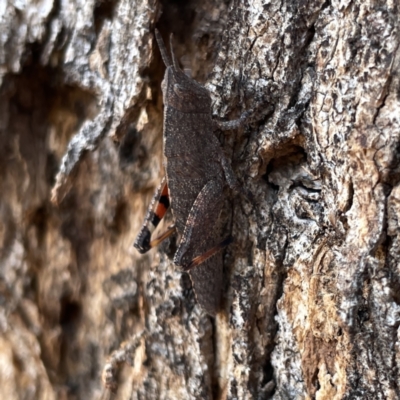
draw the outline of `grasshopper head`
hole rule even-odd
[[[186,75],[180,68],[172,47],[172,34],[170,38],[172,61],[165,47],[165,45],[158,30],[155,30],[156,39],[161,53],[162,58],[166,67],[165,75],[161,86],[163,91],[164,105],[172,107],[179,111],[187,113],[207,113],[211,114],[211,99],[207,90],[197,82]]]

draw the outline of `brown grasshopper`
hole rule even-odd
[[[217,138],[213,132],[216,129],[228,130],[242,126],[249,113],[243,114],[240,119],[233,121],[217,122],[212,119],[210,95],[206,89],[188,76],[181,70],[172,49],[172,34],[170,40],[172,61],[168,54],[160,34],[156,29],[155,35],[166,69],[162,85],[164,108],[164,130],[163,135],[165,160],[164,164],[166,173],[154,196],[142,227],[134,244],[140,253],[145,253],[171,235],[177,232],[180,239],[174,258],[174,263],[189,272],[198,302],[206,312],[214,316],[220,308],[223,269],[221,252],[232,240],[230,236],[222,240],[217,236],[214,227],[221,211],[224,199],[223,191],[225,183],[233,190],[243,192],[225,155]],[[175,223],[163,234],[151,242],[151,235],[166,212],[170,204]]]

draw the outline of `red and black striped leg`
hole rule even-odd
[[[175,227],[171,227],[163,234],[151,242],[151,235],[165,214],[170,204],[167,182],[165,176],[158,187],[149,207],[148,211],[141,229],[134,243],[134,247],[141,253],[145,253],[175,232]]]

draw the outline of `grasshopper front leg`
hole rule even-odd
[[[234,120],[226,121],[222,121],[218,119],[214,118],[213,121],[213,126],[214,130],[219,130],[217,129],[224,131],[237,129],[241,128],[248,122],[249,118],[252,113],[252,110],[248,111],[245,111],[238,119]]]

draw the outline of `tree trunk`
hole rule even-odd
[[[117,399],[400,399],[400,234],[400,112],[400,11],[397,1],[239,1],[78,0],[67,2],[41,0],[0,4],[0,211],[2,224],[0,231],[0,391],[2,399],[89,399],[113,397]],[[165,40],[172,31],[174,48],[180,62],[211,92],[214,116],[228,120],[238,118],[245,110],[253,110],[247,127],[218,136],[238,178],[254,195],[254,204],[228,190],[221,219],[224,235],[231,234],[235,240],[224,252],[223,310],[214,318],[204,313],[196,301],[189,276],[171,262],[177,243],[172,238],[142,257],[132,246],[152,195],[163,174],[161,82],[164,68],[153,34],[157,26]],[[160,231],[172,222],[169,214]]]

